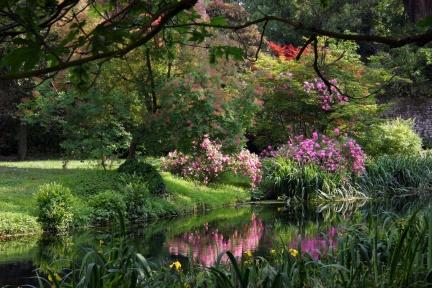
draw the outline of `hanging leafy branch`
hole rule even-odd
[[[409,44],[424,46],[432,41],[432,30],[402,37],[360,34],[356,33],[343,33],[305,24],[291,19],[269,15],[237,25],[230,23],[222,16],[213,17],[210,21],[205,21],[192,9],[198,0],[175,0],[161,1],[138,0],[128,1],[64,0],[60,2],[55,0],[42,0],[38,1],[26,0],[19,1],[5,0],[0,3],[0,80],[50,76],[59,71],[72,67],[82,66],[86,63],[120,57],[145,44],[163,31],[169,29],[174,30],[184,38],[182,43],[200,43],[212,35],[210,28],[225,29],[236,31],[258,24],[263,24],[262,39],[268,22],[280,22],[310,37],[310,41],[305,47],[311,43],[314,35],[346,40],[379,43],[394,47],[399,47]],[[238,48],[223,46],[211,48],[211,61],[216,61],[216,57],[229,56],[241,60],[242,54]],[[327,6],[329,1],[321,1],[321,5]],[[422,24],[429,27],[427,19]],[[260,46],[264,45],[261,39]]]
[[[109,5],[100,5],[94,0],[90,0],[82,7],[78,7],[79,0],[66,0],[55,6],[52,0],[44,1],[26,1],[16,3],[10,1],[0,4],[0,14],[5,18],[0,21],[0,45],[2,49],[0,65],[8,72],[0,74],[0,79],[17,79],[44,75],[68,68],[82,65],[94,61],[122,56],[136,48],[145,44],[161,31],[166,24],[183,11],[190,9],[196,4],[197,0],[147,1],[132,1],[123,8],[115,7],[110,9]],[[86,20],[79,20],[77,15],[81,14],[98,5],[105,10],[106,18],[102,13],[93,21],[97,23],[89,32],[83,31],[86,26]],[[62,26],[68,26],[66,35],[53,46],[47,44],[50,38],[60,38]],[[198,17],[192,14],[189,18]],[[44,12],[46,8],[49,12]]]

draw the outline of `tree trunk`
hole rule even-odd
[[[432,15],[432,1],[430,0],[403,0],[404,6],[405,6],[405,10],[409,17],[410,21],[415,22],[425,17]]]
[[[133,137],[129,146],[128,154],[127,159],[135,159],[136,157],[136,152],[138,144],[138,140],[137,142],[136,137]]]
[[[18,157],[20,161],[25,160],[25,159],[27,155],[27,126],[25,122],[24,121],[20,121],[18,129],[17,139],[18,141]]]

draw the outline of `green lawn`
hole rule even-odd
[[[115,190],[118,183],[119,174],[114,170],[103,171],[90,162],[71,161],[66,169],[62,169],[62,162],[58,160],[48,160],[44,161],[8,162],[0,162],[0,237],[14,233],[14,229],[7,226],[14,225],[18,218],[23,223],[16,223],[16,233],[25,234],[26,229],[33,232],[33,230],[24,226],[31,226],[32,220],[36,219],[37,209],[34,194],[40,185],[46,183],[54,181],[70,188],[75,195],[85,203],[87,198],[96,193],[106,190]],[[168,197],[164,198],[151,197],[147,203],[146,208],[150,217],[159,217],[185,214],[207,209],[211,209],[249,200],[249,194],[243,180],[230,176],[223,177],[220,182],[207,187],[187,181],[167,173],[162,173],[167,189],[170,193]]]

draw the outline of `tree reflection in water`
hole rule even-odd
[[[223,234],[217,229],[210,229],[206,224],[203,232],[187,232],[168,241],[168,248],[171,255],[179,256],[179,255],[192,257],[201,264],[205,266],[210,266],[214,265],[219,254],[230,250],[235,257],[241,257],[245,252],[257,250],[260,240],[264,233],[264,222],[253,213],[252,215],[250,223],[242,225],[241,229],[236,229],[228,236]],[[221,260],[223,262],[229,261],[226,255],[224,255]]]

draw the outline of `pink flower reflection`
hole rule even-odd
[[[170,254],[175,255],[191,256],[200,263],[205,266],[210,266],[214,265],[219,254],[224,252],[229,251],[237,258],[241,257],[246,251],[254,251],[258,246],[261,238],[264,232],[264,225],[261,219],[260,219],[253,214],[250,223],[242,226],[241,229],[235,229],[230,237],[225,236],[216,229],[212,230],[208,228],[208,225],[205,225],[205,231],[199,232],[187,232],[168,241],[168,247]],[[224,262],[228,261],[226,254],[220,260]]]
[[[319,259],[321,255],[326,255],[329,250],[336,249],[337,243],[336,235],[337,237],[337,231],[336,227],[331,227],[328,231],[325,237],[322,235],[311,237],[306,237],[300,240],[301,249],[303,253],[307,253],[315,260]],[[294,239],[287,247],[290,248],[297,249],[299,245],[299,241]]]

